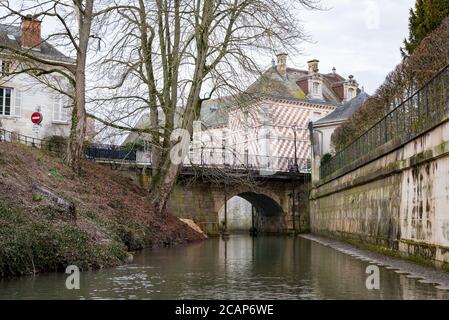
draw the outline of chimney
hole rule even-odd
[[[318,64],[319,66],[319,60],[315,59],[314,60],[308,61],[309,73],[309,74],[316,73],[319,71]]]
[[[41,21],[30,15],[26,15],[28,16],[22,18],[22,22],[21,29],[22,33],[21,38],[21,43],[23,48],[35,49],[39,50],[41,42]]]
[[[277,59],[277,70],[279,74],[283,77],[286,77],[287,73],[287,69],[286,62],[288,54],[286,53],[280,53],[276,55]]]

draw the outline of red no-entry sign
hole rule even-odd
[[[31,116],[31,120],[33,124],[40,124],[42,121],[42,114],[39,112],[33,112]]]

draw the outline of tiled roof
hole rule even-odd
[[[287,73],[286,77],[282,77],[278,72],[276,66],[270,68],[265,72],[247,89],[247,92],[252,93],[262,93],[294,98],[306,98],[308,93],[308,89],[305,83],[309,74],[308,71],[292,68],[287,68]],[[332,87],[337,84],[345,81],[345,79],[336,73],[324,74],[319,74],[323,80],[323,97],[325,102],[340,102],[341,100],[335,92],[334,92]]]
[[[275,67],[271,67],[266,71],[252,84],[248,88],[246,92],[253,96],[263,97],[277,99],[284,99],[297,102],[303,102],[335,107],[341,106],[341,100],[333,90],[332,86],[343,82],[346,80],[336,73],[324,74],[320,74],[323,80],[323,93],[324,101],[307,99],[307,88],[302,86],[301,80],[307,79],[309,71],[292,68],[287,68],[287,76],[283,79]],[[203,102],[201,110],[201,120],[207,126],[213,127],[226,125],[228,118],[228,108],[232,106],[231,98],[227,97],[220,99],[210,100]]]
[[[336,122],[341,122],[346,120],[364,104],[368,100],[369,96],[366,92],[362,92],[354,98],[343,105],[339,107],[334,111],[325,117],[315,122],[314,121],[314,125],[321,125]]]
[[[40,50],[27,49],[23,49],[39,58],[55,60],[70,64],[74,64],[75,60],[68,57],[56,49],[56,48],[46,41],[42,41],[40,46]],[[20,27],[2,24],[0,24],[0,43],[5,44],[13,48],[17,49],[22,50],[21,43],[21,29]]]

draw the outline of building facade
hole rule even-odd
[[[235,164],[252,165],[273,170],[298,170],[302,172],[311,170],[312,154],[310,132],[315,136],[319,129],[312,125],[324,119],[339,120],[331,124],[325,120],[321,124],[326,136],[322,135],[319,144],[326,152],[330,150],[330,137],[337,126],[364,103],[366,96],[360,89],[352,74],[346,79],[336,73],[335,67],[330,73],[319,73],[319,60],[308,61],[308,70],[301,70],[287,67],[287,54],[278,54],[276,63],[246,90],[243,102],[233,98],[223,98],[203,103],[201,119],[194,124],[194,134],[192,148],[196,163],[201,152],[201,162],[216,164]],[[228,200],[227,212],[228,230],[249,229],[252,207],[249,202],[239,197]],[[220,224],[224,219],[223,208],[218,217]]]
[[[19,54],[13,54],[8,50],[1,50],[0,55],[0,128],[15,133],[41,139],[51,135],[69,136],[70,127],[71,103],[68,96],[63,93],[70,89],[67,82],[62,76],[45,77],[39,78],[29,73],[20,72],[25,68],[29,69],[38,63],[25,59]],[[0,25],[0,43],[15,50],[29,54],[46,61],[54,61],[72,67],[75,61],[67,57],[41,38],[41,22],[31,17],[24,17],[20,26]],[[32,124],[31,115],[35,112],[39,112],[43,120],[38,124]],[[52,85],[47,85],[51,79]]]
[[[318,121],[337,111],[346,104],[355,99],[360,92],[358,84],[351,75],[346,79],[336,73],[335,67],[329,74],[319,73],[319,60],[312,60],[308,62],[308,70],[301,70],[287,67],[287,54],[279,54],[277,58],[277,62],[246,90],[244,103],[237,98],[224,98],[203,103],[201,119],[194,124],[193,146],[194,154],[200,152],[204,163],[219,163],[232,158],[239,163],[260,164],[266,157],[276,160],[276,164],[281,170],[293,165],[292,159],[298,159],[300,166],[305,164],[304,160],[311,159],[311,146],[309,123]]]

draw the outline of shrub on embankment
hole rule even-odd
[[[113,266],[125,261],[129,250],[135,250],[150,246],[180,243],[203,239],[200,235],[171,215],[164,217],[154,215],[147,192],[134,184],[131,180],[108,168],[88,161],[83,162],[83,172],[81,176],[76,175],[57,158],[44,151],[21,145],[0,142],[0,277],[47,271],[64,270],[67,265],[75,264],[83,270]]]
[[[31,221],[22,210],[14,208],[4,203],[0,203],[0,276],[5,276],[25,274],[54,270],[64,270],[67,265],[76,265],[83,269],[100,268],[119,264],[126,256],[126,250],[125,246],[116,241],[105,245],[97,245],[94,241],[90,241],[89,235],[83,229],[68,224],[54,225],[45,219],[41,221]]]
[[[332,137],[332,142],[337,152],[349,144],[366,131],[389,112],[393,108],[409,97],[420,88],[428,81],[440,70],[444,67],[449,64],[449,16],[441,24],[438,28],[425,37],[411,55],[395,68],[392,72],[388,74],[384,82],[359,110],[352,115],[346,122],[336,129]]]

